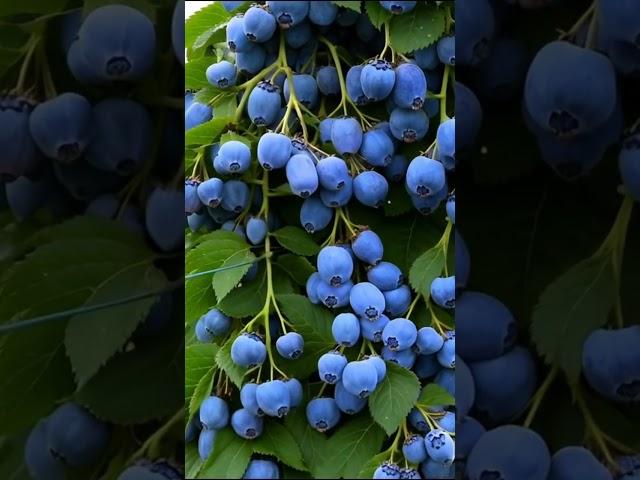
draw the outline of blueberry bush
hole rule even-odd
[[[460,127],[457,140],[459,150],[458,188],[463,206],[458,224],[461,234],[456,245],[458,291],[456,321],[458,337],[457,434],[456,459],[460,478],[475,480],[491,478],[532,480],[613,479],[640,479],[640,445],[637,432],[640,427],[640,333],[635,300],[638,282],[638,225],[632,214],[639,197],[638,95],[640,12],[638,3],[597,1],[463,1],[456,2],[458,32],[464,32],[465,43],[458,45],[456,112]]]
[[[182,195],[182,112],[184,1],[131,2],[45,0],[3,3],[0,7],[1,34],[0,59],[0,248],[0,477],[45,480],[72,478],[182,478],[182,355],[183,254]]]
[[[214,2],[186,20],[185,164],[186,268],[186,478],[434,478],[452,473],[455,447],[455,345],[454,310],[455,136],[454,99],[455,29],[453,2],[378,1],[271,1],[263,2]]]

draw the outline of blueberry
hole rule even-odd
[[[328,207],[332,208],[336,208],[348,205],[353,195],[353,180],[351,177],[347,177],[344,186],[339,190],[328,190],[324,188],[320,190],[320,197],[323,204]]]
[[[449,433],[441,429],[434,429],[427,433],[424,440],[425,445],[428,456],[435,461],[446,464],[452,463],[454,459],[455,444]]]
[[[475,383],[475,408],[482,412],[490,422],[506,422],[521,414],[526,407],[536,387],[536,367],[531,353],[523,347],[516,347],[499,357],[483,361],[467,362]]]
[[[437,374],[434,379],[434,383],[438,385],[448,392],[450,395],[455,397],[456,393],[456,374],[455,369],[451,368],[442,368]],[[434,408],[438,408],[438,411],[443,411],[443,407],[431,407]],[[438,360],[438,363],[442,364]]]
[[[467,291],[461,295],[457,302],[456,315],[456,328],[463,341],[458,347],[458,354],[467,361],[486,360],[498,357],[512,347],[515,341],[517,328],[513,315],[503,303],[491,296],[479,292]],[[456,246],[460,243],[456,238]],[[456,259],[456,265],[460,264]]]
[[[410,63],[404,63],[395,68],[395,86],[393,92],[393,100],[398,107],[407,109],[418,110],[422,108],[426,100],[427,92],[427,81],[423,71],[417,65]]]
[[[342,189],[351,179],[348,167],[344,160],[334,156],[330,156],[319,161],[316,167],[320,184],[325,189],[334,191]]]
[[[456,134],[456,142],[458,150],[467,151],[473,146],[482,124],[482,109],[479,101],[475,94],[467,87],[459,82],[455,83],[455,96],[456,100],[455,107],[456,114],[460,121],[458,127]]]
[[[263,341],[258,335],[251,333],[242,333],[233,342],[231,350],[231,357],[234,363],[242,367],[250,367],[260,365],[263,363],[266,357],[266,348]]]
[[[217,430],[209,430],[205,429],[200,432],[198,439],[198,451],[201,459],[206,460],[212,452],[214,447],[217,434]]]
[[[336,18],[336,23],[342,27],[346,27],[354,25],[361,14],[351,9],[344,8],[340,10]]]
[[[350,313],[342,313],[336,316],[332,324],[332,333],[335,341],[340,345],[350,347],[356,344],[360,338],[360,324],[358,318],[354,315]]]
[[[312,33],[311,28],[309,22],[305,21],[284,31],[285,40],[286,44],[292,48],[297,49],[302,47],[310,42],[312,37]]]
[[[411,347],[415,343],[417,336],[417,330],[415,324],[409,320],[402,318],[399,318],[392,320],[385,326],[382,337],[385,344],[391,351],[400,351]]]
[[[426,461],[421,463],[420,467],[420,471],[424,478],[433,479],[446,479],[455,478],[455,471],[456,467],[454,464],[442,463],[431,459],[427,459]]]
[[[110,435],[110,430],[108,426],[79,405],[70,402],[62,405],[55,410],[48,419],[47,432],[47,444],[49,449],[56,458],[61,460],[68,466],[74,468],[87,467],[95,464],[104,454],[108,446]]]
[[[208,82],[215,87],[223,89],[235,86],[237,73],[235,65],[225,60],[219,62],[209,66],[206,71],[206,77]]]
[[[222,199],[224,183],[223,181],[217,178],[211,178],[200,183],[197,187],[197,194],[202,204],[214,208],[221,204]]]
[[[411,369],[415,364],[417,357],[416,353],[411,349],[407,349],[398,351],[389,349],[390,347],[384,346],[382,350],[382,358],[386,361],[393,362],[407,369]]]
[[[185,130],[191,129],[211,120],[212,119],[213,111],[211,107],[196,101],[193,101],[189,108],[185,112]]]
[[[420,479],[422,478],[420,474],[416,468],[408,467],[400,469],[400,479]],[[450,475],[449,478],[452,478],[452,475]]]
[[[0,157],[0,175],[12,178],[32,173],[40,162],[41,156],[29,130],[29,121],[33,103],[20,97],[0,95],[0,144],[3,153]]]
[[[352,244],[353,252],[358,259],[372,265],[376,265],[381,261],[383,254],[383,245],[379,236],[374,232],[370,230],[365,230],[358,234],[358,235]]]
[[[236,65],[239,71],[249,75],[254,75],[264,68],[267,58],[266,50],[259,44],[254,44],[251,49],[245,52],[240,52],[236,53]]]
[[[431,429],[425,418],[421,412],[414,407],[410,412],[408,418],[411,425],[417,430],[422,433],[426,433]]]
[[[252,459],[249,464],[242,478],[245,479],[279,479],[280,477],[279,469],[277,464],[269,460],[256,459]]]
[[[400,269],[395,264],[388,262],[381,262],[369,270],[367,276],[368,281],[376,286],[382,291],[386,291],[395,289],[402,285],[404,281],[404,277]]]
[[[447,277],[439,277],[433,280],[430,287],[431,298],[438,306],[448,309],[453,309],[455,306],[455,276],[451,276]]]
[[[72,162],[78,158],[84,151],[89,142],[91,134],[91,105],[85,97],[74,93],[64,93],[35,107],[29,119],[30,131],[33,138],[42,152],[49,157],[65,163]]]
[[[247,409],[243,408],[234,412],[231,417],[231,425],[236,434],[243,438],[251,440],[260,436],[263,430],[263,422],[262,418],[252,414]]]
[[[385,298],[381,291],[374,285],[368,282],[362,282],[357,284],[351,289],[349,301],[354,312],[359,316],[368,320],[373,321],[377,320],[380,315],[384,312],[385,306]]]
[[[317,258],[318,272],[322,280],[332,286],[337,287],[350,280],[354,269],[353,261],[349,253],[343,248],[336,246],[327,246],[320,251]]]
[[[389,121],[392,133],[396,139],[403,141],[405,143],[413,143],[422,139],[427,133],[429,125],[429,120],[426,114],[423,110],[414,111],[409,109],[395,108],[391,113]]]
[[[388,193],[389,187],[388,183],[384,176],[374,171],[366,171],[357,175],[353,181],[353,186],[354,194],[358,201],[364,205],[375,208],[382,206],[386,199]]]
[[[375,167],[383,167],[390,164],[395,151],[395,147],[390,137],[381,129],[367,131],[363,136],[362,143],[359,152],[362,157],[371,165]]]
[[[264,219],[255,217],[251,217],[247,223],[246,230],[246,234],[251,244],[256,245],[261,244],[264,240],[267,234],[267,225]]]
[[[279,380],[272,380],[259,385],[256,390],[256,399],[260,408],[266,415],[274,417],[283,417],[289,412],[290,404],[289,390],[283,381]]]
[[[444,167],[441,163],[424,156],[417,156],[410,162],[406,175],[406,185],[408,190],[414,195],[422,198],[431,196],[440,191],[445,185],[446,180]]]
[[[525,480],[543,480],[548,478],[551,460],[548,448],[543,439],[534,431],[521,426],[511,425],[504,425],[489,431],[481,436],[469,455],[467,462],[467,473],[470,479],[493,478],[515,478]]]
[[[455,64],[455,60],[456,44],[454,34],[449,36],[445,36],[440,38],[437,43],[437,51],[438,57],[443,64],[454,66]]]
[[[342,373],[342,380],[344,388],[350,393],[364,399],[372,394],[378,384],[377,380],[378,376],[376,368],[372,363],[365,360],[359,361],[349,362],[345,367]]]
[[[364,361],[366,361],[373,365],[376,371],[377,377],[377,383],[380,384],[385,377],[387,371],[385,362],[380,356],[376,355],[372,355],[364,358]]]
[[[337,382],[334,393],[334,397],[336,404],[341,411],[349,415],[353,415],[363,410],[367,406],[367,401],[365,398],[361,398],[348,392],[343,386],[342,382]]]
[[[412,434],[406,437],[402,447],[402,451],[405,458],[409,463],[420,463],[427,459],[427,454],[424,439],[421,435]]]
[[[383,100],[389,96],[393,89],[395,82],[395,72],[391,64],[385,60],[380,59],[369,61],[362,70],[360,77],[360,81],[364,95],[371,101],[378,101]]]
[[[317,295],[321,302],[328,308],[340,308],[349,304],[350,293],[353,287],[353,283],[350,281],[344,283],[337,287],[332,286],[324,281],[320,280],[317,287]]]
[[[360,148],[362,143],[363,135],[360,124],[355,118],[349,117],[344,117],[342,118],[336,118],[333,122],[331,130],[331,140],[336,150],[339,154],[352,153],[356,153]]]
[[[409,308],[412,298],[411,290],[407,285],[403,285],[395,289],[383,292],[386,307],[384,311],[392,317],[397,317],[406,313]]]
[[[320,139],[322,143],[331,143],[331,131],[334,119],[332,118],[326,118],[320,121],[319,127]]]
[[[468,458],[467,457],[479,439],[486,431],[485,427],[479,422],[473,418],[468,416],[457,419],[456,430],[456,460]]]
[[[336,68],[332,66],[324,66],[319,68],[316,74],[316,80],[318,88],[323,95],[327,96],[338,95],[341,93],[341,89]]]
[[[288,359],[297,359],[302,355],[304,347],[304,340],[302,336],[295,332],[289,332],[284,335],[279,337],[276,342],[276,348],[281,356]]]
[[[215,308],[213,308],[206,313],[202,318],[206,331],[213,336],[224,336],[229,330],[232,320],[219,310]]]
[[[378,32],[367,15],[365,14],[360,14],[356,22],[355,27],[357,37],[365,43],[368,43],[374,40]]]
[[[318,371],[320,379],[326,383],[330,384],[334,384],[340,380],[344,369],[347,364],[347,359],[342,353],[335,351],[334,351],[323,354],[318,361]]]
[[[172,46],[177,59],[182,64],[183,68],[185,64],[185,5],[184,0],[178,0],[175,5],[172,17],[171,32]]]
[[[188,215],[200,211],[202,207],[202,203],[201,203],[197,193],[197,190],[199,183],[198,181],[190,179],[186,179],[185,182],[184,192],[185,196],[185,213]]]
[[[424,70],[433,70],[438,66],[440,62],[437,53],[436,43],[427,47],[417,50],[413,52],[414,59],[417,66]]]
[[[36,480],[62,480],[66,477],[65,472],[65,466],[59,457],[55,456],[48,446],[47,439],[48,434],[49,420],[45,418],[37,423],[28,435],[24,450],[24,459],[27,470],[31,477]]]
[[[246,37],[253,42],[265,42],[272,37],[276,29],[276,22],[274,17],[268,12],[265,9],[258,6],[252,6],[244,13],[243,30]]]
[[[302,154],[296,154],[290,158],[286,166],[286,175],[291,189],[293,193],[303,198],[306,198],[313,194],[318,188],[319,181],[314,163],[309,156]]]
[[[455,346],[455,335],[454,333],[448,336],[445,340],[443,346],[437,353],[437,358],[441,365],[446,368],[455,368],[455,355],[456,351]]]
[[[99,169],[114,172],[123,175],[130,175],[141,168],[150,155],[153,138],[153,126],[151,118],[147,110],[140,104],[130,100],[113,97],[102,101],[94,106],[92,116],[92,127],[94,132],[91,142],[87,147],[86,158],[91,165]],[[199,103],[195,102],[187,112],[187,116],[198,108]]]
[[[466,286],[470,272],[470,256],[465,242],[462,236],[461,236],[456,229],[455,236],[455,248],[456,270],[456,287],[458,290],[463,288]],[[459,314],[459,307],[458,312]]]
[[[235,233],[239,236],[244,240],[246,240],[246,233],[244,228],[242,224],[237,224],[234,220],[230,220],[223,223],[220,228],[221,230]]]
[[[330,26],[334,21],[338,13],[338,6],[329,1],[309,1],[309,8],[308,17],[312,24],[323,26]]]
[[[91,11],[84,19],[78,33],[78,39],[74,44],[85,63],[90,69],[91,75],[97,82],[102,84],[114,81],[132,81],[139,80],[151,71],[156,57],[156,38],[154,25],[149,18],[138,10],[124,5],[106,5]],[[113,29],[113,25],[118,25],[117,29]]]
[[[421,379],[427,379],[432,377],[442,369],[442,367],[438,361],[435,354],[429,355],[418,355],[413,368],[416,375]]]
[[[443,416],[436,420],[437,425],[442,429],[448,432],[455,433],[456,431],[455,427],[456,419],[456,414],[453,412],[446,412]]]
[[[431,327],[423,327],[417,330],[417,335],[415,343],[413,347],[415,352],[421,355],[430,355],[439,351],[442,347],[444,343],[444,339],[436,330]]]
[[[313,428],[321,432],[325,432],[336,426],[340,420],[341,414],[336,402],[333,398],[314,398],[307,404],[306,411],[307,420]]]
[[[363,338],[373,342],[382,342],[382,333],[384,328],[390,320],[386,315],[382,314],[376,320],[372,321],[365,318],[360,318],[360,326]]]
[[[364,66],[360,65],[357,65],[350,68],[347,72],[345,82],[348,96],[357,106],[362,106],[370,102],[370,99],[363,93],[361,82],[361,76]]]
[[[238,53],[250,51],[254,46],[254,45],[246,36],[244,32],[244,18],[242,14],[238,14],[229,20],[226,30],[226,41],[230,51]]]
[[[270,0],[266,3],[282,29],[287,29],[296,25],[304,20],[307,16],[309,12],[309,4],[312,2],[304,1],[276,1]]]
[[[318,102],[318,90],[315,78],[311,75],[305,74],[295,74],[292,78],[294,92],[298,101],[308,108],[311,109],[315,108]],[[290,85],[289,80],[285,81],[283,91],[285,100],[288,102],[290,97]]]
[[[205,326],[204,319],[200,318],[196,323],[195,330],[195,334],[198,341],[202,343],[210,343],[213,339],[213,335],[207,330]]]
[[[258,416],[263,416],[264,412],[259,407],[256,395],[258,385],[255,383],[247,383],[243,385],[240,391],[240,400],[243,408],[249,412],[253,415]]]
[[[204,429],[213,430],[219,430],[227,426],[229,422],[229,409],[227,403],[219,397],[215,396],[210,396],[205,398],[200,407],[200,421]]]
[[[247,108],[249,117],[253,123],[259,126],[264,126],[272,124],[276,119],[279,113],[281,105],[281,101],[280,90],[278,86],[267,81],[261,81],[251,92],[248,99]],[[262,154],[265,164],[271,166],[271,168],[281,168],[288,159],[282,160],[283,151],[280,144],[282,141],[275,138],[284,137],[284,135],[273,133],[267,133],[260,138],[268,137],[267,144],[272,152],[268,153],[264,147],[262,150]],[[273,163],[280,166],[271,165]]]
[[[464,361],[460,357],[456,356],[456,384],[458,394],[456,398],[456,410],[459,415],[467,415],[471,409],[475,401],[475,385],[473,377],[470,370]]]
[[[225,182],[223,188],[222,200],[221,204],[222,208],[230,212],[239,213],[243,211],[248,206],[250,195],[249,187],[243,181],[237,180],[230,180]]]
[[[547,480],[577,480],[587,478],[592,478],[595,480],[612,480],[613,478],[609,471],[590,451],[583,447],[579,446],[569,446],[561,449],[556,452],[551,459],[551,467]]]
[[[493,45],[490,46],[495,30],[496,26],[494,10],[490,1],[486,0],[479,1],[467,0],[463,0],[460,4],[460,8],[464,9],[456,20],[460,22],[457,31],[459,38],[459,42],[454,47],[459,56],[458,64],[466,66],[476,66],[485,60],[490,49]],[[504,57],[502,61],[508,61]]]
[[[447,196],[446,207],[447,216],[452,223],[455,224],[455,193],[453,193]]]
[[[325,205],[318,196],[312,196],[304,200],[300,212],[300,222],[301,224],[307,232],[312,234],[322,230],[327,227],[333,218],[333,210]]]
[[[416,7],[417,1],[405,0],[393,0],[389,1],[380,1],[381,6],[392,13],[397,15],[407,13],[411,11]]]
[[[379,466],[375,469],[373,476],[374,479],[400,479],[400,468],[399,466],[389,461],[385,461]]]
[[[299,406],[302,402],[303,396],[303,390],[302,385],[299,380],[294,378],[290,378],[283,381],[289,392],[290,404],[291,408],[295,408]]]
[[[637,347],[640,336],[640,325],[614,330],[599,329],[590,333],[583,345],[582,358],[583,373],[590,386],[600,394],[616,402],[632,402],[640,400],[640,353]]]
[[[222,3],[224,8],[227,12],[231,12],[236,9],[243,5],[246,2],[243,0],[238,1],[228,0],[224,0],[220,3]]]
[[[286,165],[290,157],[290,141],[287,136],[279,133],[268,132],[261,136],[257,148],[257,155],[260,165],[266,170],[270,170],[282,168]]]
[[[177,220],[183,216],[183,192],[158,186],[154,188],[147,199],[145,211],[145,223],[147,231],[156,246],[163,251],[174,251],[184,243],[184,232],[182,222]]]
[[[640,134],[636,134],[623,141],[622,148],[619,155],[618,160],[619,169],[621,178],[628,193],[633,197],[636,202],[640,202]]]

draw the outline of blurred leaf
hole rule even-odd
[[[418,49],[427,47],[435,42],[443,35],[445,28],[445,10],[437,7],[435,5],[419,2],[416,7],[410,14],[396,15],[392,18],[390,25],[390,33],[391,45],[398,53],[408,53]]]
[[[6,17],[19,14],[48,14],[63,11],[63,10],[68,0],[49,0],[45,1],[41,0],[23,0],[18,2],[8,1],[0,2],[0,17]]]

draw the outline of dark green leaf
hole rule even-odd
[[[241,318],[255,315],[263,309],[266,300],[267,286],[267,279],[265,270],[262,268],[254,279],[231,291],[216,307],[230,317]]]
[[[444,406],[455,405],[455,399],[450,393],[440,386],[434,383],[430,383],[423,388],[418,399],[417,404],[426,409],[436,406]]]
[[[372,479],[375,471],[384,461],[388,460],[390,456],[390,452],[386,451],[378,454],[373,457],[365,464],[364,464],[357,477],[359,479]]]
[[[204,400],[211,395],[213,387],[213,378],[214,374],[217,370],[217,366],[213,364],[207,371],[204,376],[201,377],[198,383],[188,404],[188,411],[190,416],[195,415]]]
[[[233,119],[229,117],[223,117],[219,118],[215,118],[210,121],[192,128],[187,131],[185,137],[185,146],[196,146],[209,145],[214,143],[224,129]]]
[[[436,7],[435,5],[419,2],[415,9],[409,14],[399,15],[395,15],[392,19],[390,25],[390,31],[391,45],[398,53],[408,53],[418,49],[427,47],[435,42],[443,35],[445,28],[445,9]]]
[[[311,427],[308,423],[303,408],[298,408],[285,417],[285,426],[296,440],[299,446],[304,460],[304,464],[309,468],[314,478],[331,478],[322,475],[322,469],[327,463],[327,446],[329,442],[328,438]]]
[[[218,346],[212,343],[208,344],[202,344],[198,343],[187,347],[185,350],[185,405],[189,405],[192,397],[197,387],[202,379],[213,374],[212,369],[215,365],[215,357],[218,350]],[[190,416],[194,413],[190,411]]]
[[[302,455],[300,448],[293,436],[284,426],[274,420],[266,419],[264,426],[263,434],[252,442],[254,452],[271,455],[277,458],[282,462],[298,470],[305,470],[307,469],[303,462]]]
[[[368,16],[373,25],[380,30],[384,22],[392,18],[393,14],[387,10],[383,8],[378,1],[369,1],[365,3],[365,9]]]
[[[49,14],[63,11],[67,1],[65,0],[50,0],[46,1],[40,0],[26,0],[18,2],[13,2],[9,1],[0,3],[0,17],[6,17],[19,14]]]
[[[117,3],[129,6],[141,12],[151,19],[152,22],[156,23],[156,8],[149,0],[119,0]],[[107,5],[113,5],[112,0],[84,0],[84,5],[83,14],[85,17],[92,11]]]
[[[310,256],[317,254],[319,250],[319,246],[314,242],[310,235],[300,228],[292,226],[287,226],[274,232],[273,235],[283,247],[290,251],[299,255]]]
[[[188,48],[192,48],[197,39],[210,30],[225,23],[231,18],[231,14],[225,10],[221,2],[215,2],[204,7],[193,14],[186,20],[185,29],[185,44]]]
[[[198,478],[211,479],[240,479],[246,470],[253,452],[252,442],[237,436],[230,428],[226,428],[218,433],[213,450],[210,455],[204,463],[198,475]]]
[[[237,268],[232,268],[218,272],[213,275],[212,284],[218,301],[223,300],[227,295],[231,291],[238,285],[251,266],[248,262],[252,262],[257,258],[248,248],[234,254],[228,258],[222,263],[221,267],[231,267],[238,264]]]
[[[385,215],[391,217],[401,215],[410,212],[413,208],[410,198],[402,184],[391,184],[386,201],[383,207]]]
[[[436,246],[428,250],[415,260],[410,270],[409,279],[411,286],[417,291],[427,298],[430,296],[430,289],[432,281],[441,275],[445,264],[445,257],[443,249],[438,244]]]
[[[359,13],[361,12],[361,1],[344,0],[342,1],[332,1],[333,4],[355,11]]]
[[[299,285],[305,286],[308,278],[315,270],[313,266],[305,257],[292,254],[286,254],[278,256],[277,265],[281,267],[283,271],[287,273]]]
[[[193,442],[185,445],[185,479],[192,479],[197,477],[198,473],[202,467],[203,462],[199,455],[197,444]]]

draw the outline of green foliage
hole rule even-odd
[[[391,40],[391,44],[395,50],[401,53],[408,53],[418,49],[427,47],[435,42],[442,36],[445,31],[445,20],[446,12],[444,8],[440,8],[433,4],[429,4],[419,1],[414,11],[409,15],[396,15],[391,19],[389,30]]]
[[[319,247],[305,231],[298,227],[288,226],[278,230],[273,233],[274,236],[283,247],[292,252],[304,256],[311,256],[317,254],[319,250]]]

